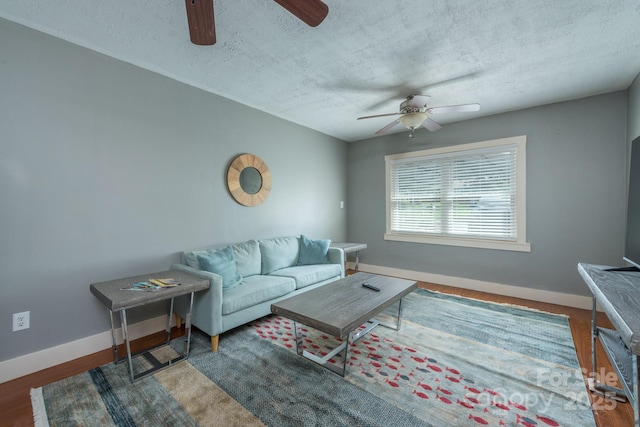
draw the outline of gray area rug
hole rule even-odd
[[[126,366],[109,364],[33,391],[34,411],[42,404],[46,412],[35,416],[54,425],[221,425],[316,426],[432,426],[502,425],[513,426],[594,426],[594,421],[566,318],[517,307],[500,305],[418,290],[405,298],[403,326],[400,331],[379,327],[357,342],[351,351],[348,374],[344,379],[313,363],[296,355],[291,321],[280,317],[270,316],[222,335],[219,353],[211,353],[209,336],[198,333],[193,334],[190,359],[133,384],[129,382]],[[304,339],[309,351],[324,355],[340,343],[336,339],[308,328]]]

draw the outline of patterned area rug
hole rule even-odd
[[[419,290],[405,298],[401,331],[378,327],[351,348],[348,374],[344,379],[313,363],[296,355],[293,325],[287,318],[270,316],[222,335],[219,353],[210,353],[208,336],[194,333],[190,359],[133,384],[129,382],[126,366],[109,364],[33,391],[35,419],[55,425],[164,425],[375,426],[594,426],[594,421],[566,317]],[[314,329],[304,328],[306,349],[319,355],[327,354],[340,342]],[[334,363],[343,363],[337,355]],[[45,413],[36,413],[40,405]]]

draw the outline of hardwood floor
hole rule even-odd
[[[54,381],[76,374],[112,361],[113,357],[110,348],[94,354],[11,381],[0,384],[0,426],[33,426],[33,421],[29,391],[33,387],[39,387]],[[419,283],[420,287],[445,293],[449,293],[482,300],[519,305],[568,316],[580,366],[588,373],[591,369],[591,311],[539,302],[426,283]],[[597,427],[626,427],[633,426],[633,409],[629,403],[618,403],[614,409],[605,409],[593,410]],[[132,351],[160,342],[165,338],[163,332],[132,342]],[[604,368],[606,372],[614,372],[602,350],[598,350],[597,356],[600,368]],[[611,325],[603,313],[599,313],[598,325]],[[181,330],[174,330],[173,336],[181,335]]]

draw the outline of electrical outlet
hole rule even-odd
[[[17,331],[30,328],[30,311],[25,311],[27,312],[15,313],[13,315],[13,332]]]

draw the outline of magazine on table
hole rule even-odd
[[[135,283],[127,287],[121,288],[121,290],[150,292],[159,290],[159,289],[175,287],[180,285],[180,282],[175,279],[171,278],[160,278],[158,279],[148,279],[150,280]]]

